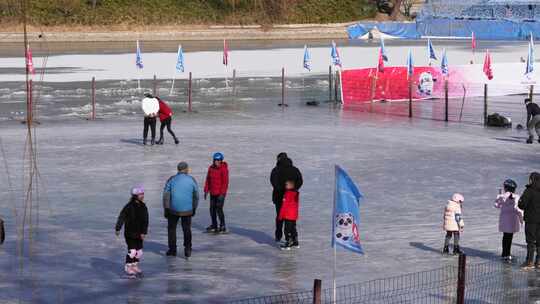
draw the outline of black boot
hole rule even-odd
[[[177,137],[175,135],[174,140],[175,144],[178,145],[180,141],[179,141]]]
[[[460,248],[460,246],[454,246],[453,253],[455,255],[459,255],[464,253]]]
[[[185,257],[188,258],[191,256],[192,249],[187,247],[184,249],[184,251]]]
[[[176,251],[168,250],[166,254],[168,256],[175,256],[177,255]]]
[[[143,145],[146,145],[147,144],[147,140],[145,137],[143,140]]]
[[[442,254],[448,255],[446,254],[449,254],[449,247],[450,246],[446,245],[443,247]]]
[[[164,141],[165,140],[161,137],[156,143],[158,145],[163,145]]]
[[[155,144],[155,140],[153,137],[151,140],[151,145],[154,145]]]
[[[532,144],[533,142],[533,137],[529,137],[526,142],[528,144]]]

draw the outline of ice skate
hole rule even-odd
[[[143,139],[143,145],[147,145],[147,139],[145,139],[147,138]]]
[[[529,271],[534,269],[534,267],[535,267],[533,263],[528,261],[526,261],[520,265],[521,270],[525,271]]]
[[[206,233],[217,233],[218,231],[218,229],[212,226],[210,226],[206,228]]]
[[[163,145],[164,141],[163,138],[161,138],[155,143],[158,145]]]
[[[138,267],[138,263],[133,263],[131,268],[133,272],[137,275],[141,276],[142,274],[142,270]]]
[[[155,143],[155,139],[151,139],[150,145],[151,143],[152,147]]]
[[[225,226],[221,226],[218,231],[219,234],[227,234],[228,232],[228,231]]]
[[[448,255],[449,253],[449,246],[444,246],[442,252],[443,255]]]
[[[300,248],[299,243],[298,241],[294,241],[291,246],[293,249],[298,249]]]
[[[177,137],[174,137],[174,141],[177,146],[180,142]]]
[[[190,258],[191,256],[192,249],[190,248],[185,248],[184,250],[184,254],[186,259]]]
[[[175,256],[177,255],[176,251],[169,250],[166,252],[166,256]]]
[[[528,144],[532,144],[533,142],[533,138],[529,137],[526,142]]]
[[[286,242],[280,246],[280,249],[283,251],[287,251],[291,250],[292,246],[292,243],[288,242]]]
[[[459,246],[455,246],[453,251],[453,255],[460,255],[465,253],[460,249],[460,247]]]
[[[125,264],[124,270],[125,274],[129,277],[135,277],[137,274],[133,268],[132,264],[128,263],[129,264]]]

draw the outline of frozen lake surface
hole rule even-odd
[[[330,242],[334,163],[343,165],[367,196],[361,208],[361,233],[367,255],[363,257],[339,251],[338,281],[341,285],[456,264],[455,259],[442,259],[439,253],[443,241],[442,216],[446,200],[457,190],[465,195],[464,216],[466,227],[461,242],[472,263],[498,259],[501,236],[497,229],[498,211],[492,208],[492,202],[503,179],[514,178],[522,191],[529,172],[538,169],[538,145],[524,145],[525,132],[489,129],[474,125],[438,122],[331,109],[327,106],[309,107],[293,104],[283,111],[273,103],[244,105],[241,109],[224,109],[177,115],[173,125],[182,142],[174,147],[168,137],[165,146],[140,146],[142,119],[133,117],[116,120],[45,122],[37,128],[39,166],[42,179],[37,235],[31,248],[34,254],[32,260],[24,259],[22,277],[16,245],[14,205],[20,215],[22,211],[22,156],[26,132],[22,125],[3,121],[0,134],[10,173],[0,175],[0,209],[8,228],[7,242],[0,248],[0,302],[65,303],[217,303],[232,299],[310,289],[314,278],[322,278],[324,287],[330,287],[332,256]],[[230,165],[231,185],[225,208],[230,234],[216,237],[202,232],[209,222],[208,202],[202,201],[193,225],[193,259],[166,258],[166,222],[162,215],[161,190],[167,178],[174,173],[178,161],[185,160],[192,166],[194,177],[202,184],[213,151],[222,151]],[[273,242],[274,211],[268,178],[277,153],[285,150],[304,174],[305,185],[302,189],[299,228],[301,249],[291,252],[280,252]],[[145,279],[132,281],[121,278],[125,250],[124,241],[115,237],[113,229],[118,212],[127,201],[129,188],[136,183],[144,183],[150,215],[150,228],[142,264]],[[514,252],[522,252],[524,245],[523,232],[514,238]],[[14,186],[14,194],[9,194],[8,175]]]

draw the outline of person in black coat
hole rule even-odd
[[[531,269],[534,267],[540,268],[540,173],[534,172],[530,174],[529,182],[518,203],[519,208],[524,211],[525,232],[527,247],[527,257],[525,262],[521,266],[525,269]],[[536,258],[534,266],[533,261],[535,250],[537,254]]]
[[[275,241],[280,242],[283,235],[283,221],[279,220],[278,218],[280,211],[285,190],[285,183],[288,181],[292,181],[295,186],[295,191],[298,191],[302,187],[303,181],[302,175],[299,169],[294,166],[292,161],[285,152],[283,152],[278,154],[277,159],[277,163],[271,173],[270,179],[273,189],[272,200],[275,206],[276,212],[276,217],[275,221],[276,225],[275,234]]]
[[[525,98],[525,102],[527,113],[527,127],[529,136],[527,143],[532,145],[534,138],[535,131],[538,137],[538,141],[540,144],[540,107],[529,98]]]
[[[125,272],[129,275],[137,275],[142,273],[138,266],[138,265],[143,253],[143,243],[148,231],[148,211],[144,201],[144,189],[139,186],[133,188],[131,192],[132,196],[129,202],[123,208],[118,217],[115,229],[116,234],[118,237],[123,225],[124,227],[124,235],[128,250],[125,260]]]

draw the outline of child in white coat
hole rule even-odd
[[[508,178],[503,184],[504,191],[498,195],[494,203],[494,207],[500,209],[499,224],[499,231],[503,233],[502,244],[502,251],[501,258],[506,261],[512,261],[511,249],[513,234],[520,231],[521,224],[523,223],[523,213],[518,207],[519,195],[515,194],[517,186],[516,182]]]
[[[457,193],[453,195],[451,200],[449,200],[445,208],[444,215],[444,219],[443,228],[446,233],[444,245],[443,250],[443,254],[449,254],[449,243],[453,235],[454,239],[453,254],[460,254],[464,253],[460,249],[459,243],[460,237],[460,233],[464,227],[464,222],[462,218],[462,214],[461,205],[463,203],[464,199],[463,195]]]

